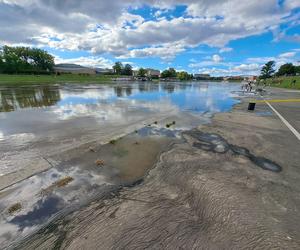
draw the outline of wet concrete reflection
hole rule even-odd
[[[0,89],[0,112],[9,112],[17,110],[17,109],[30,108],[46,107],[56,105],[60,100],[60,94],[58,86],[36,86],[32,87],[19,87],[13,88],[15,87],[4,88]]]
[[[8,222],[17,225],[21,231],[28,227],[36,226],[45,223],[51,216],[59,211],[63,208],[63,204],[62,200],[58,197],[54,195],[40,200],[34,205],[34,209],[26,214],[22,215],[16,216],[11,220]]]
[[[264,157],[260,157],[253,154],[246,148],[235,145],[229,144],[224,138],[219,135],[215,134],[205,133],[198,130],[193,130],[184,133],[189,135],[198,140],[198,141],[193,143],[193,147],[199,148],[206,151],[211,151],[211,152],[224,154],[230,151],[237,155],[241,155],[246,157],[256,165],[262,169],[274,172],[282,172],[282,167],[276,163]]]
[[[173,133],[166,133],[165,129],[160,129],[155,125],[137,131],[122,138],[116,139],[114,143],[110,143],[103,145],[97,145],[90,146],[86,145],[68,152],[69,159],[55,164],[50,162],[54,167],[42,173],[38,174],[12,186],[1,193],[0,214],[0,242],[5,245],[15,241],[17,239],[35,231],[47,223],[55,217],[64,213],[75,207],[79,207],[85,205],[92,200],[102,195],[109,195],[113,190],[117,190],[122,187],[135,185],[141,182],[146,174],[153,166],[161,152],[167,148],[175,139],[179,141],[179,132],[174,130]],[[9,207],[17,202],[21,204],[21,209],[13,213],[8,213]],[[101,166],[96,164],[97,159],[101,159]],[[66,178],[70,178],[70,182],[63,182]]]
[[[2,164],[0,168],[0,177],[21,172],[28,176],[20,181],[5,188],[0,194],[0,242],[3,246],[23,237],[49,222],[55,216],[75,207],[82,206],[100,195],[110,195],[111,190],[117,190],[121,187],[133,185],[140,182],[157,161],[157,157],[173,143],[181,141],[181,133],[183,129],[189,129],[194,120],[197,125],[209,114],[230,109],[237,101],[230,92],[238,87],[233,85],[191,83],[146,83],[95,85],[90,84],[84,85],[70,84],[51,86],[0,87],[0,157]],[[12,214],[8,212],[10,207],[17,203],[21,204],[21,209]],[[72,180],[63,184],[64,177]]]

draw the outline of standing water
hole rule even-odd
[[[42,85],[14,87],[8,86],[0,86],[0,176],[13,172],[25,167],[34,157],[47,154],[53,154],[91,140],[97,139],[107,141],[117,133],[130,133],[137,124],[143,125],[152,120],[158,120],[171,115],[177,115],[181,112],[192,113],[197,115],[228,111],[237,102],[231,93],[239,87],[235,84],[211,83],[166,83],[160,84],[154,83],[124,84],[109,85],[76,85],[72,84],[58,85]]]
[[[129,184],[140,180],[155,163],[157,157],[177,136],[178,131],[190,129],[209,119],[210,115],[219,112],[229,111],[237,102],[232,93],[240,87],[236,84],[187,82],[189,83],[164,83],[127,83],[100,85],[86,84],[39,85],[29,86],[0,86],[0,239],[0,243],[7,245],[37,229],[58,213],[75,204],[86,204],[90,198],[103,195],[122,184]],[[121,140],[115,139],[132,132]]]

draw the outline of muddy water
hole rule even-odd
[[[2,187],[0,194],[0,241],[3,246],[8,245],[33,232],[50,221],[53,217],[72,209],[85,205],[91,200],[102,195],[106,195],[124,185],[131,185],[142,180],[148,170],[152,168],[161,152],[166,150],[168,146],[181,140],[181,131],[192,128],[201,122],[207,121],[207,117],[216,112],[227,111],[237,102],[231,92],[237,89],[239,85],[216,83],[144,83],[104,85],[74,85],[69,84],[53,86],[0,87],[0,180]],[[63,180],[70,180],[63,184]],[[20,209],[10,210],[14,207]],[[4,186],[5,180],[8,187]]]
[[[151,135],[145,136],[145,131],[137,131],[106,145],[101,145],[94,142],[68,151],[66,160],[54,163],[52,168],[39,174],[35,175],[8,188],[0,193],[0,223],[1,227],[0,232],[0,242],[4,245],[9,245],[13,242],[35,231],[55,217],[88,204],[90,201],[100,197],[109,195],[123,186],[131,185],[141,181],[147,172],[155,163],[160,153],[173,143],[180,140],[173,132],[174,137],[155,135],[155,131],[161,130],[156,127],[149,127],[147,131],[152,130]],[[20,204],[21,208],[16,211],[10,212],[10,208],[15,204]],[[63,185],[56,184],[69,177],[69,182]]]

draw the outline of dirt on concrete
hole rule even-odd
[[[194,130],[183,133],[185,141],[175,144],[166,152],[162,153],[155,167],[149,173],[142,183],[112,191],[108,197],[94,201],[88,206],[55,220],[35,234],[26,239],[19,245],[23,249],[185,249],[300,249],[300,196],[299,142],[281,122],[277,117],[269,113],[257,114],[268,111],[265,106],[259,107],[256,113],[246,112],[246,102],[236,106],[232,112],[217,114],[210,125],[203,125]]]

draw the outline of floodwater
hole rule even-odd
[[[240,87],[235,84],[209,83],[146,83],[124,84],[109,85],[79,85],[69,84],[50,86],[46,85],[11,87],[0,86],[0,176],[13,172],[25,167],[35,158],[46,157],[96,138],[107,142],[118,132],[125,134],[134,130],[136,126],[140,127],[149,122],[169,116],[176,115],[182,111],[197,114],[212,114],[216,112],[228,111],[238,101],[232,98],[231,92]]]
[[[91,200],[111,193],[124,185],[131,185],[142,180],[143,176],[152,168],[160,154],[172,144],[181,141],[181,131],[186,130],[205,122],[213,113],[228,111],[238,102],[232,93],[240,88],[238,84],[222,83],[204,83],[192,82],[188,83],[125,83],[101,85],[85,84],[40,85],[30,86],[0,86],[0,182],[5,183],[10,175],[16,184],[7,182],[7,188],[0,186],[0,244],[6,246],[37,230],[58,215],[86,204]],[[56,184],[67,177],[72,179],[64,185]],[[20,208],[13,212],[9,210],[14,204],[20,204]],[[38,167],[40,161],[48,167]]]

